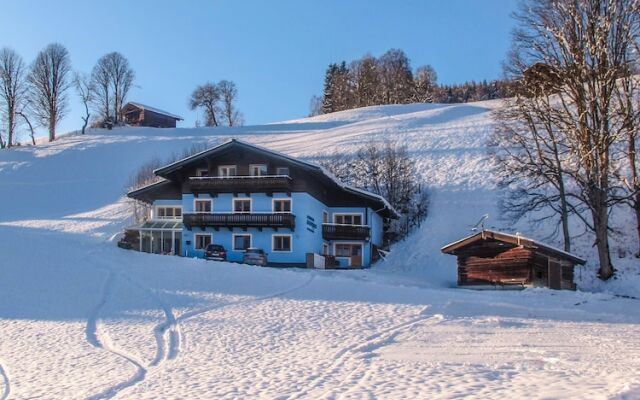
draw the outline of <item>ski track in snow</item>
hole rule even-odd
[[[5,368],[1,362],[0,363],[0,376],[2,379],[3,384],[2,391],[0,395],[0,400],[5,400],[9,397],[11,390],[10,380],[9,377],[6,367]]]
[[[369,353],[377,348],[385,345],[397,335],[409,328],[420,323],[437,324],[445,318],[440,314],[430,315],[426,313],[427,307],[418,316],[404,322],[380,331],[364,339],[352,343],[338,351],[333,358],[333,361],[327,369],[327,372],[317,375],[306,387],[295,393],[282,397],[282,399],[296,400],[303,398],[335,398],[334,388],[329,389],[320,395],[310,396],[310,392],[319,387],[330,377],[338,375],[351,359],[358,358],[358,353]],[[351,388],[358,386],[353,384],[353,379],[362,366],[357,366],[347,377],[344,381]],[[338,385],[338,389],[345,386]],[[361,379],[366,375],[361,374]]]
[[[174,314],[172,308],[163,301],[155,294],[153,289],[144,285],[125,274],[120,275],[129,283],[143,291],[159,305],[165,316],[165,320],[153,328],[157,348],[155,357],[148,367],[156,367],[166,360],[171,360],[176,358],[180,351],[181,335],[180,327]]]
[[[109,271],[103,287],[99,302],[94,309],[87,321],[86,334],[87,341],[96,348],[105,350],[124,359],[133,365],[136,369],[136,373],[128,379],[112,386],[99,393],[88,398],[90,400],[108,399],[114,396],[124,389],[135,385],[144,380],[147,371],[142,362],[135,357],[116,347],[112,343],[107,333],[102,330],[99,323],[100,319],[100,313],[109,300],[113,291],[117,273],[112,271]]]
[[[107,269],[107,275],[99,301],[87,321],[86,334],[87,341],[96,348],[105,350],[130,362],[138,370],[133,376],[126,380],[113,385],[99,393],[89,397],[88,400],[96,400],[112,398],[124,390],[135,386],[143,382],[151,368],[158,369],[164,361],[176,359],[180,353],[180,344],[184,339],[180,324],[190,319],[206,313],[234,306],[251,304],[283,296],[306,287],[314,280],[316,275],[312,275],[301,284],[270,294],[254,298],[207,306],[188,311],[176,317],[171,307],[164,302],[155,294],[153,289],[135,280],[126,274]],[[102,310],[109,301],[115,284],[119,277],[145,293],[159,305],[165,316],[165,320],[153,328],[157,348],[155,358],[146,366],[134,356],[114,346],[108,336],[100,324],[100,315]],[[4,396],[0,400],[5,400]]]

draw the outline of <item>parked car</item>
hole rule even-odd
[[[254,248],[248,248],[245,252],[243,258],[243,263],[252,265],[267,266],[267,254],[262,249]]]
[[[206,247],[204,257],[208,260],[222,261],[226,261],[227,253],[225,249],[222,245],[214,244],[210,244]]]

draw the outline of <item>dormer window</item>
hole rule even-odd
[[[196,177],[205,177],[209,176],[209,172],[208,168],[198,168],[196,171]]]
[[[236,176],[236,172],[237,170],[235,165],[223,165],[218,167],[218,176],[224,177],[235,176]]]
[[[277,167],[276,170],[276,175],[287,176],[289,175],[289,168],[287,167]]]
[[[265,164],[251,164],[250,167],[250,175],[253,176],[262,176],[267,175],[267,165]]]

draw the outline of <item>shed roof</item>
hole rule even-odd
[[[448,244],[441,248],[441,252],[449,254],[455,254],[457,250],[468,246],[482,240],[493,240],[539,250],[542,253],[562,259],[568,260],[574,263],[582,265],[586,263],[586,260],[560,249],[520,235],[516,235],[490,230],[483,230],[475,234],[471,235],[452,243]]]
[[[129,102],[122,108],[126,108],[129,105],[131,105],[138,108],[143,110],[147,110],[158,114],[164,115],[171,118],[178,120],[183,120],[183,118],[175,114],[170,113],[166,111],[137,102]]]

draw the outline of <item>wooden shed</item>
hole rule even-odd
[[[485,230],[445,246],[440,250],[444,253],[457,256],[458,278],[458,286],[491,286],[495,287],[520,286],[548,287],[554,289],[564,289],[575,290],[576,286],[573,280],[574,274],[574,265],[585,265],[585,260],[567,252],[525,237],[488,230]]]
[[[181,117],[165,111],[136,102],[129,102],[122,108],[122,112],[126,124],[133,126],[141,126],[163,128],[175,128],[177,121],[183,120]]]

